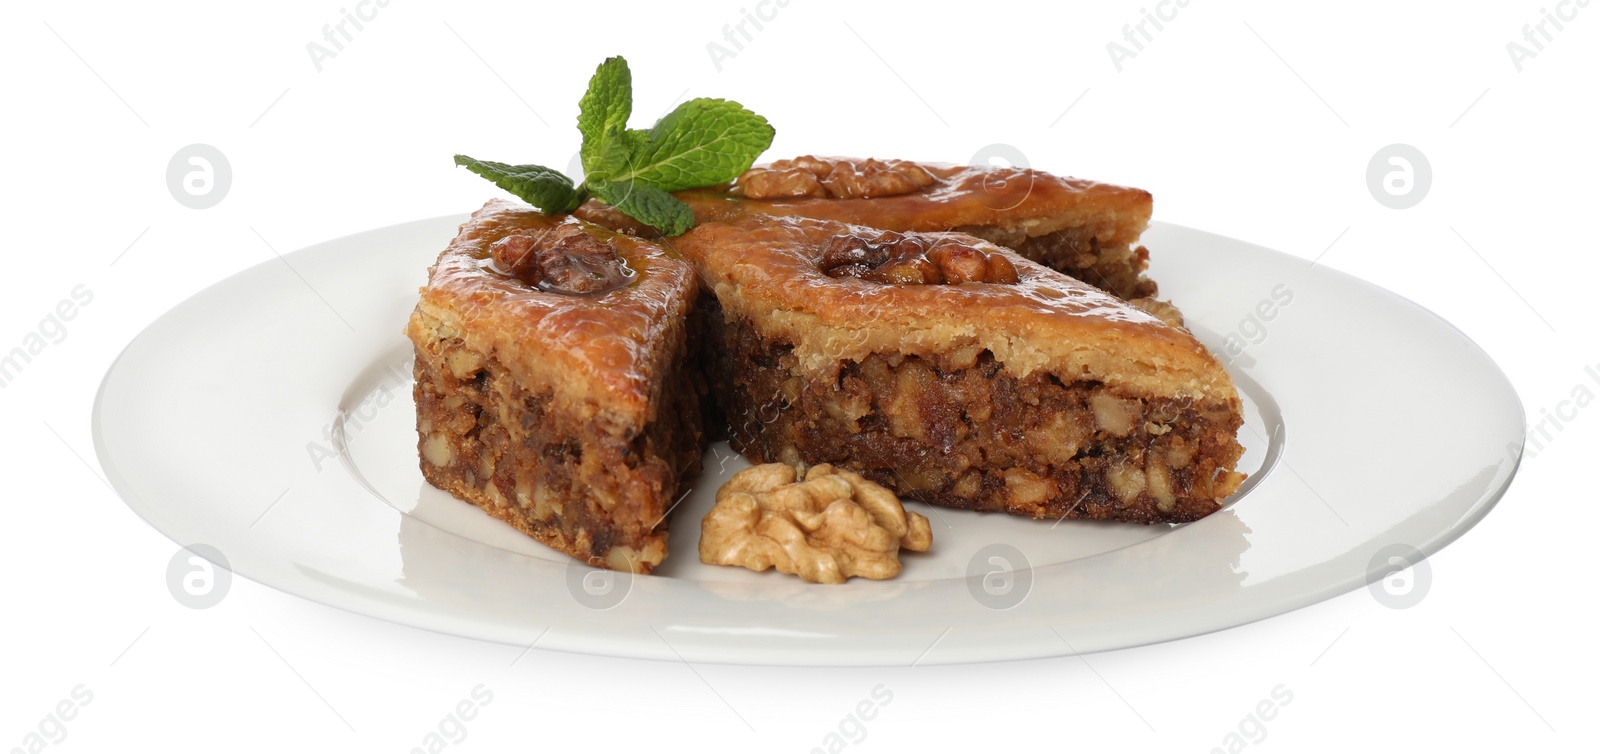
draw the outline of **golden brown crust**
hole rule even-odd
[[[896,285],[827,276],[819,266],[831,239],[843,234],[876,232],[832,221],[757,216],[735,222],[704,224],[674,241],[731,317],[751,318],[770,335],[792,343],[802,368],[818,373],[836,369],[840,359],[858,361],[871,352],[938,351],[966,348],[987,350],[1012,373],[1023,378],[1041,368],[1065,380],[1094,380],[1142,392],[1182,398],[1232,398],[1235,389],[1219,363],[1193,336],[1094,287],[1046,269],[992,244],[962,234],[937,234],[1010,259],[1020,278],[1016,284],[969,283],[957,286]]]
[[[1105,243],[1133,243],[1147,226],[1153,203],[1148,191],[1089,180],[1057,176],[1033,169],[968,166],[939,163],[915,163],[938,180],[920,190],[893,195],[838,198],[826,197],[768,200],[746,199],[738,183],[674,192],[694,210],[698,222],[732,221],[759,214],[832,220],[888,230],[907,231],[942,231],[967,226],[1003,226],[1023,229],[1028,236],[1039,236],[1075,224],[1063,215],[1106,217]],[[610,227],[648,234],[642,226],[601,202],[591,201],[575,214]]]
[[[755,167],[733,184],[675,192],[694,211],[698,222],[730,222],[758,215],[824,219],[894,231],[964,231],[1012,249],[1028,258],[1128,299],[1156,295],[1156,285],[1143,275],[1148,255],[1136,244],[1151,218],[1152,196],[1144,190],[1055,175],[1031,169],[808,156]],[[580,217],[626,233],[654,238],[656,232],[602,203],[593,200],[575,211]],[[744,184],[751,181],[760,183],[759,197],[793,190],[795,198],[750,198]],[[800,184],[791,179],[818,175],[839,177]],[[931,183],[911,178],[924,175],[931,177]]]
[[[419,309],[459,332],[469,347],[506,363],[530,380],[555,384],[565,400],[580,404],[618,423],[644,423],[654,379],[666,371],[665,353],[650,346],[681,318],[694,294],[693,270],[658,244],[621,234],[569,217],[548,217],[528,206],[495,199],[476,212],[430,270],[430,284],[423,289]],[[613,246],[637,277],[626,286],[598,294],[564,294],[531,287],[514,276],[497,274],[486,267],[492,243],[507,236],[548,230],[564,224],[580,224],[586,233]]]

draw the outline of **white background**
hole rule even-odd
[[[8,485],[0,536],[5,598],[0,673],[0,751],[19,746],[78,684],[93,693],[48,751],[409,751],[481,683],[495,695],[450,749],[811,751],[880,683],[894,694],[847,751],[1004,750],[1030,742],[1071,750],[1211,751],[1281,684],[1293,695],[1245,751],[1576,749],[1594,746],[1593,529],[1598,412],[1584,409],[1525,463],[1510,492],[1482,524],[1430,560],[1431,591],[1411,610],[1387,609],[1366,590],[1221,634],[1083,658],[915,669],[769,669],[618,660],[508,647],[445,637],[324,608],[242,580],[211,610],[182,608],[168,593],[164,571],[177,546],[142,522],[99,480],[88,430],[93,390],[118,350],[167,307],[233,272],[281,252],[369,228],[476,208],[496,190],[451,165],[452,153],[565,166],[579,142],[572,118],[589,73],[605,55],[626,54],[635,72],[637,127],[686,96],[732,97],[768,117],[779,130],[770,158],[813,152],[963,161],[991,142],[1017,146],[1037,168],[1149,188],[1158,218],[1260,243],[1363,277],[1431,308],[1473,337],[1511,376],[1533,422],[1581,386],[1600,391],[1582,369],[1600,362],[1594,306],[1595,101],[1600,5],[1582,9],[1517,71],[1506,48],[1555,1],[1299,4],[1194,0],[1117,71],[1106,49],[1153,2],[900,8],[794,0],[717,70],[706,48],[754,2],[671,5],[391,2],[318,71],[306,49],[350,0],[266,4],[7,4],[0,30],[6,268],[0,276],[0,352],[18,345],[79,284],[94,294],[66,331],[0,392],[0,452]],[[214,209],[187,209],[167,191],[166,164],[179,148],[198,141],[221,149],[233,167],[232,188]],[[1396,141],[1420,148],[1434,171],[1427,198],[1407,211],[1381,207],[1365,186],[1368,159]],[[1374,362],[1370,380],[1406,379]],[[1350,474],[1361,472],[1361,448],[1350,448]]]

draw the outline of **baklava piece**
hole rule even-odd
[[[957,231],[975,235],[1130,301],[1156,295],[1156,284],[1143,275],[1150,255],[1138,242],[1152,215],[1152,197],[1147,191],[1012,167],[968,166],[904,161],[803,156],[752,168],[730,185],[676,192],[694,211],[698,222],[733,221],[758,214],[831,220],[902,232]],[[627,232],[650,236],[655,231],[594,200],[577,210],[581,217]]]
[[[415,345],[415,397],[422,473],[430,483],[506,521],[542,543],[597,566],[646,574],[667,555],[667,517],[685,475],[698,471],[701,448],[700,400],[689,328],[698,291],[693,269],[656,243],[610,231],[575,218],[548,217],[529,207],[495,200],[475,213],[436,262],[405,332]]]
[[[829,464],[856,472],[909,498],[948,507],[1001,511],[1038,518],[1107,519],[1144,523],[1189,521],[1214,512],[1244,477],[1233,470],[1242,450],[1235,437],[1243,418],[1234,385],[1216,359],[1186,331],[1097,289],[967,234],[899,233],[823,220],[758,216],[729,223],[706,223],[675,240],[675,246],[695,267],[706,289],[708,376],[725,412],[732,444],[754,463]]]

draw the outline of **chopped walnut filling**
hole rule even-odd
[[[898,550],[926,551],[931,545],[931,529],[926,517],[905,511],[896,495],[855,473],[824,464],[811,467],[801,482],[794,467],[780,462],[751,467],[734,475],[716,494],[716,504],[703,520],[699,549],[702,562],[715,565],[736,565],[759,571],[771,568],[816,583],[842,583],[853,575],[877,580],[891,578],[901,571]]]
[[[861,161],[804,156],[789,160],[779,160],[769,166],[752,168],[739,177],[737,184],[749,199],[831,198],[838,199],[890,196],[916,192],[933,184],[938,180],[920,165],[908,161],[867,159]]]
[[[1241,418],[1227,401],[1127,394],[1101,382],[1038,370],[1024,378],[1012,374],[982,346],[957,344],[925,354],[874,353],[858,361],[841,362],[837,375],[816,379],[798,374],[791,344],[765,338],[747,318],[726,316],[714,307],[711,313],[712,388],[724,408],[732,446],[754,462],[832,463],[856,472],[904,497],[935,505],[1050,518],[1110,519],[1143,523],[1190,521],[1211,513],[1244,479],[1233,469],[1242,451],[1236,440]]]
[[[1003,255],[985,251],[951,237],[932,238],[885,232],[871,239],[852,234],[835,235],[826,246],[819,266],[830,277],[853,277],[874,282],[908,284],[1017,283],[1019,279],[1016,269]]]
[[[518,234],[499,239],[490,245],[490,255],[500,271],[518,278],[528,285],[559,293],[572,294],[592,294],[616,289],[626,284],[635,275],[612,245],[598,239],[574,224],[562,224],[547,230]]]

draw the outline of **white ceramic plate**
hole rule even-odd
[[[702,565],[695,556],[699,522],[723,478],[746,464],[721,444],[706,455],[706,472],[676,510],[669,558],[656,575],[632,577],[584,568],[423,482],[417,464],[408,343],[400,333],[431,263],[465,217],[447,217],[405,224],[321,244],[247,270],[178,305],[134,340],[106,374],[93,415],[96,449],[110,481],[136,512],[181,545],[210,544],[242,576],[326,604],[423,628],[510,644],[632,657],[718,662],[839,665],[949,663],[1052,656],[1126,647],[1196,635],[1276,615],[1355,589],[1449,543],[1482,518],[1507,488],[1520,459],[1525,425],[1519,400],[1497,366],[1460,332],[1414,304],[1351,277],[1252,245],[1185,228],[1158,224],[1145,235],[1163,293],[1181,306],[1196,334],[1226,360],[1247,402],[1245,486],[1224,511],[1178,527],[1035,521],[914,505],[934,523],[934,551],[905,557],[905,571],[892,581],[819,587],[782,575]]]

